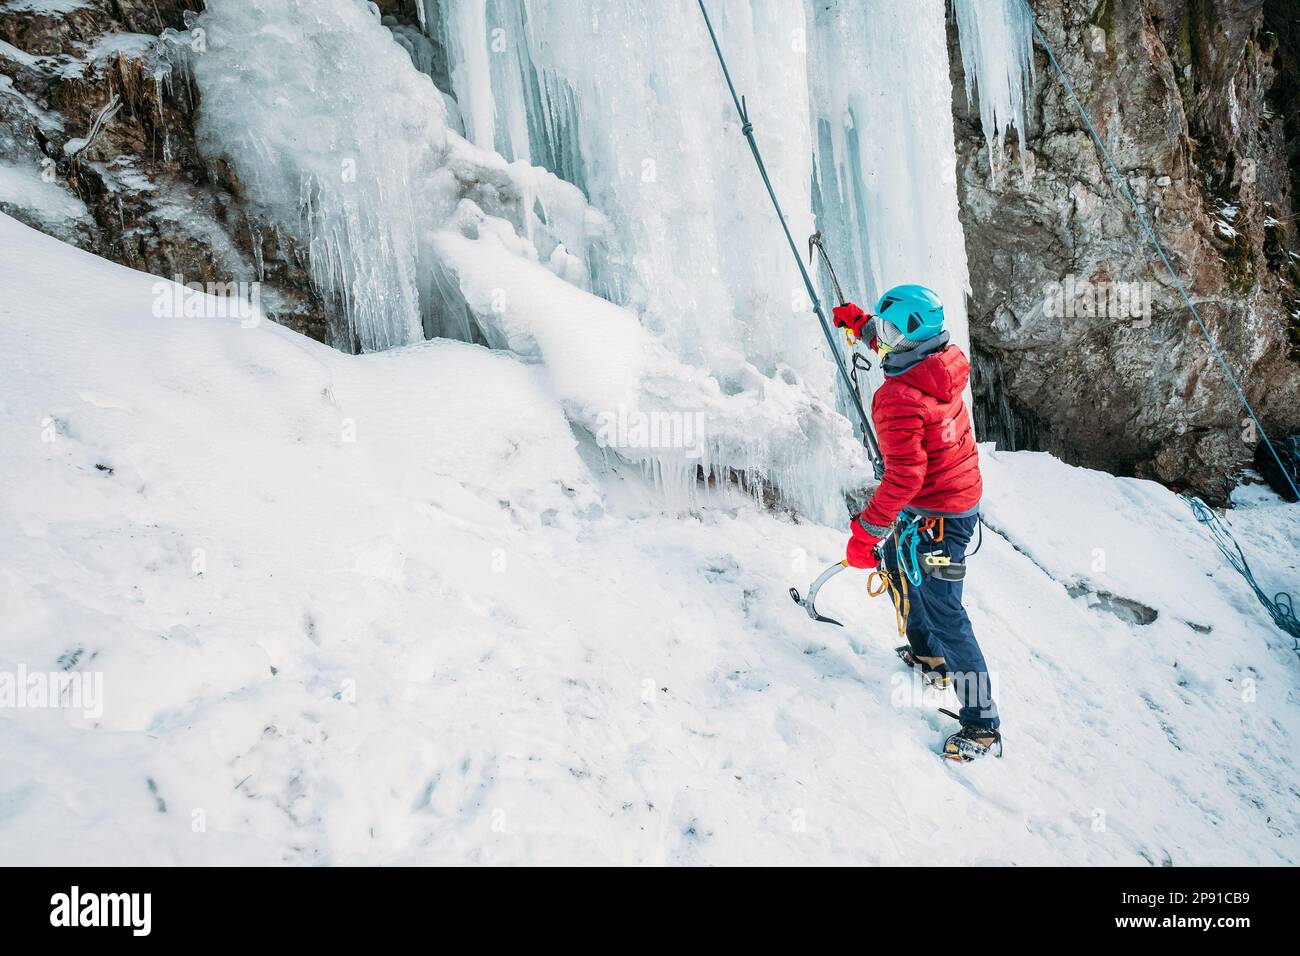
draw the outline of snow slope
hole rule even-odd
[[[893,612],[854,571],[835,578],[820,601],[847,629],[811,623],[785,594],[841,556],[844,531],[765,512],[741,494],[704,493],[692,512],[667,512],[637,467],[622,465],[567,422],[544,365],[446,340],[350,357],[266,322],[153,316],[156,279],[109,264],[0,217],[0,673],[68,670],[102,674],[105,702],[98,718],[70,708],[0,707],[0,863],[766,863],[1279,864],[1298,860],[1296,657],[1174,497],[1156,485],[1068,467],[1044,455],[985,452],[990,526],[969,577],[968,604],[995,673],[1008,750],[1004,760],[956,767],[932,753],[950,723],[897,669]],[[1232,519],[1287,577],[1295,573],[1298,512],[1254,490]],[[1102,592],[1149,606],[1154,623],[1127,623]]]

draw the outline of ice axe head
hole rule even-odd
[[[790,588],[789,593],[793,601],[802,607],[814,621],[831,624],[843,627],[842,623],[834,619],[822,615],[816,610],[815,601],[818,592],[828,579],[848,567],[847,563],[842,561],[828,568],[810,585],[807,598],[802,597],[797,589]]]
[[[846,302],[833,267],[822,240],[821,231],[815,231],[808,239],[809,258],[810,264],[814,259],[814,251],[819,252],[831,281],[837,304],[842,305]]]

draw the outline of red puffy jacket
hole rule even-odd
[[[899,375],[886,378],[873,397],[872,414],[885,464],[884,477],[861,515],[862,524],[888,528],[905,507],[933,514],[958,515],[968,513],[977,507],[983,490],[978,455],[968,411],[961,395],[969,379],[970,367],[965,355],[956,346],[947,346]]]

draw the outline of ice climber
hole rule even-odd
[[[849,567],[884,570],[909,643],[897,649],[900,657],[936,686],[952,686],[960,701],[960,729],[945,740],[942,754],[958,761],[1003,753],[998,713],[991,694],[988,669],[962,602],[966,552],[978,525],[982,483],[970,417],[962,396],[970,374],[969,361],[943,328],[943,306],[936,293],[919,285],[900,285],[881,296],[874,316],[850,302],[833,309],[835,325],[852,331],[880,356],[885,379],[873,396],[871,413],[885,466],[883,478],[861,514],[853,520],[846,556]]]

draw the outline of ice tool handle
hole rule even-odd
[[[837,304],[842,306],[847,303],[831,261],[823,243],[820,231],[816,231],[808,238],[809,262],[811,266],[815,252],[819,255],[830,279]],[[853,347],[856,343],[857,339],[852,329],[846,328],[845,335],[848,346]]]

